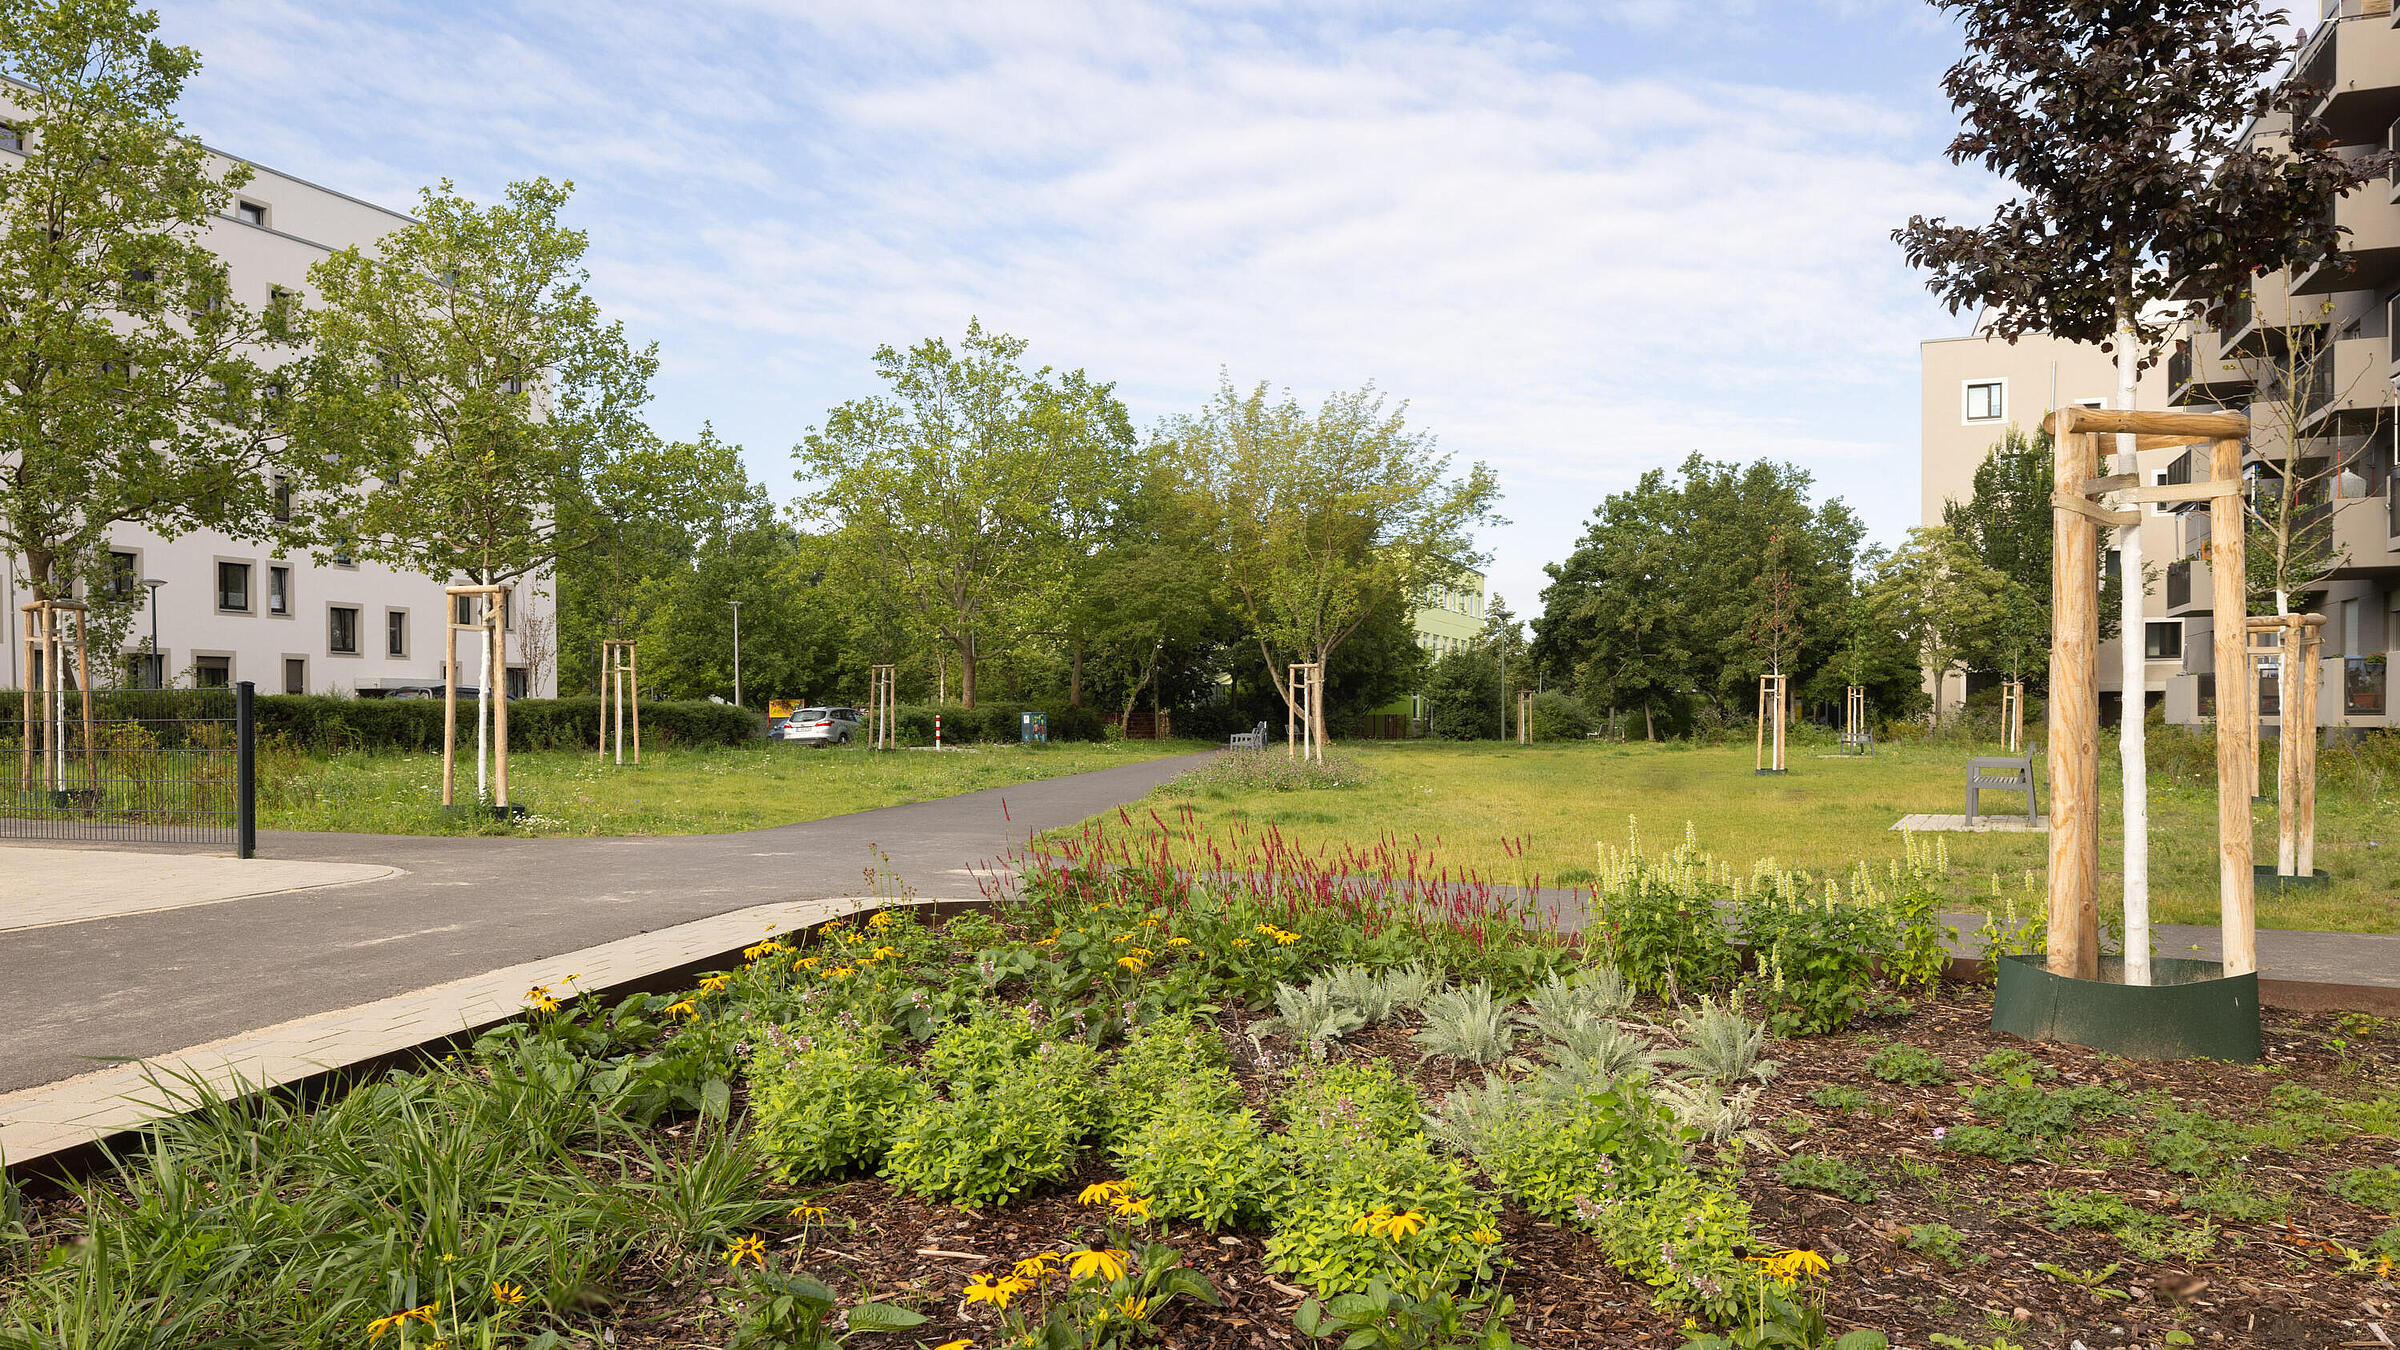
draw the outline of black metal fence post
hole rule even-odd
[[[243,859],[254,858],[256,850],[254,682],[241,680],[235,685],[237,763],[236,770],[237,856]]]

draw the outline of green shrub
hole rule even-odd
[[[1957,1267],[1964,1259],[1964,1234],[1949,1225],[1937,1223],[1913,1225],[1901,1231],[1900,1244],[1907,1249],[1932,1258],[1947,1267]]]
[[[1526,730],[1532,740],[1546,742],[1584,739],[1594,730],[1597,723],[1590,710],[1581,699],[1554,690],[1539,693],[1531,700]]]
[[[1314,1152],[1317,1139],[1329,1135],[1350,1139],[1361,1128],[1370,1140],[1393,1146],[1422,1133],[1419,1125],[1423,1104],[1413,1085],[1393,1071],[1387,1059],[1370,1062],[1309,1062],[1288,1070],[1289,1089],[1273,1103],[1276,1116],[1285,1123],[1288,1135],[1304,1152]]]
[[[882,1171],[905,1192],[974,1207],[1002,1203],[1041,1183],[1061,1179],[1074,1169],[1082,1142],[1091,1132],[1098,1053],[1079,1043],[1051,1043],[998,1071],[987,1086],[972,1086],[973,1077],[955,1081],[948,1096],[922,1099],[903,1112],[894,1126]]]
[[[1205,763],[1174,777],[1157,790],[1167,795],[1223,797],[1244,793],[1307,791],[1357,786],[1372,777],[1354,756],[1342,751],[1330,751],[1322,761],[1296,758],[1279,749],[1226,751],[1213,756]]]
[[[1434,1156],[1421,1133],[1394,1140],[1383,1138],[1360,1117],[1337,1117],[1321,1130],[1285,1135],[1282,1161],[1292,1174],[1292,1194],[1265,1245],[1268,1269],[1292,1276],[1322,1296],[1364,1290],[1391,1260],[1393,1243],[1361,1226],[1376,1213],[1415,1214],[1423,1220],[1425,1233],[1446,1244],[1455,1239],[1480,1253],[1498,1245],[1495,1202],[1475,1190],[1457,1162]]]
[[[1877,1190],[1865,1173],[1845,1160],[1822,1154],[1798,1154],[1787,1159],[1777,1168],[1777,1178],[1788,1186],[1819,1191],[1862,1204],[1870,1203],[1877,1198]]]
[[[2347,1169],[2335,1173],[2328,1179],[2328,1189],[2335,1195],[2367,1209],[2384,1213],[2400,1213],[2400,1168],[2385,1165]]]
[[[1868,1069],[1879,1080],[1919,1087],[1932,1086],[1949,1081],[1950,1075],[1940,1056],[1911,1043],[1895,1041],[1878,1050],[1867,1062]]]
[[[1478,740],[1503,735],[1502,680],[1499,664],[1487,653],[1473,648],[1448,653],[1432,664],[1423,687],[1428,733],[1434,738],[1448,740]]]
[[[432,751],[442,744],[444,700],[340,697],[313,695],[260,695],[254,702],[259,735],[281,737],[293,745],[315,751],[374,750]],[[758,741],[763,733],[763,718],[747,709],[704,701],[643,702],[639,711],[646,744],[661,746],[724,746]],[[510,747],[519,750],[596,749],[602,700],[591,695],[550,699],[512,699],[508,704]],[[226,715],[231,715],[231,693],[226,694]],[[462,708],[462,723],[471,712]]]
[[[1241,1091],[1229,1073],[1230,1057],[1215,1026],[1188,1012],[1165,1016],[1135,1030],[1106,1072],[1100,1100],[1101,1132],[1107,1141],[1117,1142],[1139,1132],[1172,1097],[1178,1109],[1215,1111],[1239,1099]]]
[[[1872,1095],[1851,1085],[1836,1083],[1821,1087],[1810,1094],[1810,1101],[1821,1108],[1841,1113],[1871,1110],[1875,1100]]]
[[[1137,1194],[1150,1200],[1152,1218],[1193,1220],[1209,1232],[1265,1226],[1278,1207],[1278,1198],[1288,1184],[1284,1167],[1254,1111],[1226,1111],[1207,1084],[1192,1083],[1166,1093],[1158,1109],[1133,1126],[1116,1153],[1120,1172]]]
[[[1737,955],[1718,907],[1723,888],[1705,885],[1682,890],[1674,883],[1682,878],[1659,878],[1657,885],[1637,876],[1621,887],[1610,887],[1599,896],[1608,959],[1636,988],[1670,1002],[1690,999],[1728,986],[1739,970]],[[1636,859],[1636,868],[1648,866],[1647,860]]]
[[[973,1090],[992,1086],[1006,1072],[1033,1056],[1044,1040],[1029,1008],[986,1001],[971,1008],[966,1019],[936,1033],[922,1060],[923,1075],[938,1088]]]
[[[1498,1080],[1488,1080],[1483,1106],[1473,1112],[1473,1128],[1462,1133],[1480,1172],[1495,1185],[1541,1217],[1563,1221],[1574,1217],[1577,1201],[1612,1189],[1643,1189],[1682,1166],[1672,1114],[1635,1083],[1625,1082],[1588,1092],[1572,1101],[1492,1090]]]
[[[1752,1275],[1742,1256],[1758,1249],[1748,1208],[1736,1188],[1737,1178],[1729,1172],[1705,1174],[1679,1167],[1646,1191],[1610,1192],[1578,1204],[1578,1219],[1596,1236],[1613,1264],[1654,1289],[1654,1300],[1661,1308],[1692,1309],[1722,1321],[1736,1315]]]
[[[812,1180],[855,1167],[871,1167],[882,1159],[896,1120],[923,1097],[916,1077],[906,1067],[887,1062],[874,1039],[830,1022],[800,1026],[775,1035],[752,1056],[749,1067],[752,1128],[782,1174],[794,1182]]]

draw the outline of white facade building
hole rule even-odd
[[[262,693],[354,692],[370,696],[439,686],[442,680],[444,581],[371,563],[315,562],[308,554],[281,555],[267,545],[205,530],[169,539],[127,525],[112,531],[110,543],[124,586],[161,581],[137,613],[113,668],[96,670],[96,681],[150,681],[162,670],[168,683],[209,685],[251,680]],[[229,265],[232,293],[245,305],[263,308],[277,290],[306,296],[309,266],[342,247],[369,246],[410,220],[400,213],[252,164],[253,176],[227,214],[213,220],[205,241]],[[511,696],[556,696],[555,594],[551,576],[542,572],[518,584],[507,651]],[[21,687],[26,678],[19,606],[29,600],[19,559],[5,556],[0,585],[7,652],[0,676],[6,687]],[[478,643],[462,633],[461,684],[480,685]],[[0,173],[20,157],[0,145]],[[159,654],[154,666],[148,659],[154,620]]]

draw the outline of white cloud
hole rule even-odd
[[[1115,379],[1144,418],[1196,405],[1221,369],[1314,393],[1375,379],[1459,455],[1494,462],[1509,493],[1494,585],[1530,612],[1542,563],[1562,555],[1600,494],[1688,451],[1796,459],[1892,534],[1914,513],[1916,340],[1947,330],[1885,235],[1914,212],[1974,214],[1985,190],[1943,162],[1921,87],[1831,93],[1680,64],[1627,73],[1578,55],[1600,34],[1715,22],[1757,28],[1759,11],[1633,0],[1570,17],[1527,10],[1484,24],[1470,7],[1147,3],[567,4],[544,0],[433,18],[394,2],[325,11],[275,0],[205,0],[169,12],[170,34],[204,48],[191,119],[213,142],[333,185],[403,205],[417,184],[445,174],[478,193],[534,172],[577,179],[601,295],[636,331],[662,340],[661,427],[679,433],[711,417],[779,490],[789,486],[783,451],[829,405],[867,390],[873,347],[961,329],[968,315],[1034,340],[1033,357]],[[1812,21],[1923,27],[1884,0],[1835,0]]]

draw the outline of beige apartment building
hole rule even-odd
[[[2325,579],[2308,606],[2326,616],[2318,705],[2320,726],[2400,727],[2391,712],[2389,667],[2400,643],[2400,495],[2394,492],[2396,408],[2400,408],[2400,356],[2394,307],[2400,304],[2400,177],[2370,183],[2337,202],[2333,219],[2348,230],[2340,257],[2304,271],[2262,275],[2248,294],[2230,298],[2220,325],[2197,325],[2167,364],[2169,403],[2186,408],[2224,407],[2249,412],[2253,428],[2245,459],[2257,492],[2279,491],[2283,464],[2296,459],[2307,516],[2330,523],[2331,556]],[[2333,130],[2345,156],[2362,156],[2400,145],[2400,32],[2387,0],[2336,0],[2295,63],[2301,81],[2325,92],[2313,113]],[[2199,633],[2210,626],[2206,514],[2183,515],[2180,545],[2167,572],[2167,611],[2194,629],[2170,715],[2198,716],[2214,699],[2211,645]],[[2260,706],[2269,725],[2280,723],[2279,674],[2270,663],[2261,673]],[[2252,126],[2245,140],[2270,147],[2289,130],[2280,116]]]
[[[444,641],[444,581],[375,564],[280,554],[265,544],[206,530],[169,538],[130,525],[114,530],[110,542],[118,585],[142,604],[115,659],[94,653],[95,682],[220,685],[249,680],[263,693],[354,693],[372,696],[441,685]],[[309,266],[340,247],[368,246],[409,221],[403,214],[252,163],[253,176],[226,213],[211,221],[205,242],[228,265],[233,292],[248,305],[264,306],[277,291],[305,296]],[[507,656],[509,691],[516,696],[555,696],[555,594],[545,573],[519,587]],[[0,638],[7,642],[0,688],[24,683],[20,604],[27,600],[19,559],[0,554]],[[20,163],[21,141],[0,98],[0,174]],[[462,655],[462,683],[476,684],[481,673]],[[214,151],[222,168],[237,161]]]
[[[2011,428],[2032,436],[2050,410],[2061,406],[2105,407],[2114,401],[2116,378],[2113,356],[2094,347],[2031,334],[2012,344],[1991,335],[1980,316],[1971,335],[1921,343],[1921,522],[1940,526],[1946,503],[1971,498],[1975,471]],[[2189,620],[2169,611],[2162,588],[2152,588],[2141,635],[2147,658],[2145,706],[2166,703],[2172,680],[2183,672],[2185,655],[2196,636],[2185,632]],[[2144,516],[2141,544],[2146,560],[2177,558],[2177,519],[2169,508]],[[2103,718],[2113,722],[2122,696],[2118,637],[2104,643],[2099,660]],[[1964,671],[1928,677],[1926,687],[1942,710],[1956,708],[1968,693]],[[2136,383],[2137,408],[2166,408],[2167,378],[2163,365],[2153,365]],[[2161,451],[2141,454],[2141,470],[2152,482],[2166,482],[2178,455]]]

